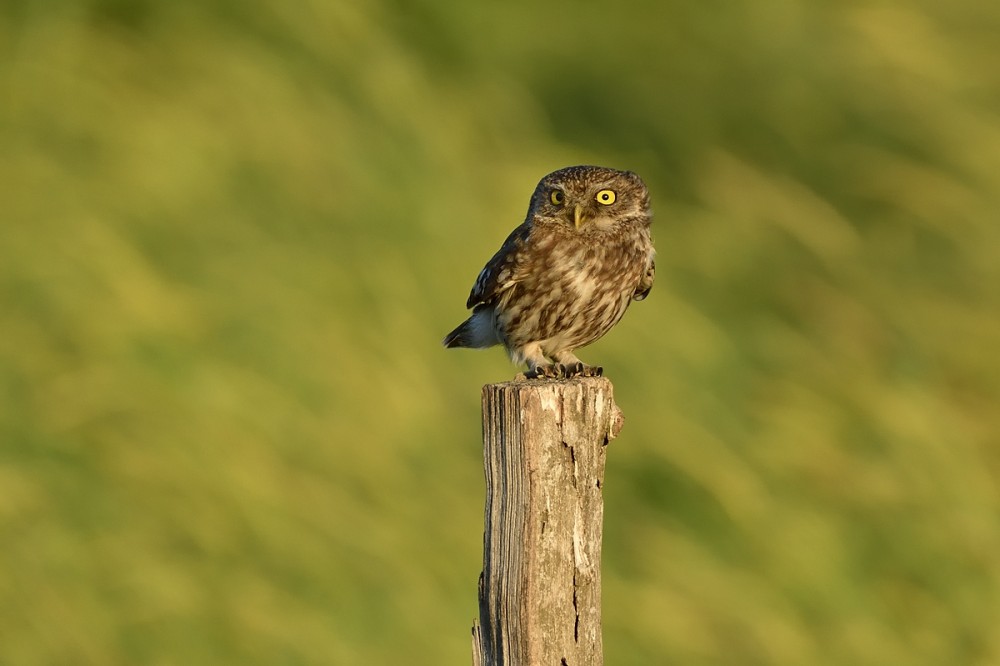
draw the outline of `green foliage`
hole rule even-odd
[[[515,373],[501,352],[444,352],[439,339],[459,321],[474,275],[522,215],[539,176],[570,163],[597,163],[641,172],[655,194],[658,284],[613,333],[580,356],[607,368],[628,423],[609,451],[604,576],[607,663],[904,665],[1000,662],[1000,352],[1000,9],[987,2],[759,3],[592,3],[278,2],[77,0],[20,2],[0,7],[0,570],[0,664],[468,664],[483,525],[478,388]]]

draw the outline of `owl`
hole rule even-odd
[[[643,300],[651,290],[655,271],[649,196],[645,183],[635,173],[596,166],[577,166],[560,169],[542,178],[532,195],[525,221],[515,229],[478,275],[467,302],[472,315],[443,339],[444,347],[484,348],[502,344],[515,364],[527,364],[527,378],[553,378],[602,375],[602,367],[585,365],[573,352],[603,337],[623,316],[631,301]]]

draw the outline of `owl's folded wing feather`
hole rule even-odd
[[[520,251],[527,240],[531,230],[531,225],[526,221],[512,232],[501,247],[481,271],[472,289],[467,302],[467,308],[472,308],[477,305],[494,301],[505,291],[514,286],[518,280],[518,270]]]
[[[636,301],[640,301],[646,298],[651,290],[653,285],[655,274],[655,260],[651,259],[650,260],[649,266],[637,286],[632,298]]]

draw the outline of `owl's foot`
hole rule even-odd
[[[560,365],[563,369],[565,377],[569,378],[578,377],[599,377],[603,375],[603,368],[599,366],[589,366],[579,361],[575,363]]]
[[[589,366],[577,361],[577,363],[563,364],[539,365],[523,373],[519,373],[515,378],[519,380],[526,379],[568,379],[578,377],[603,377],[603,368],[599,366]]]
[[[523,376],[527,379],[561,379],[568,376],[564,366],[557,364],[549,365],[538,365],[524,373]]]
[[[560,363],[537,365],[523,373],[519,373],[515,378],[516,380],[535,379],[550,379],[555,380],[579,377],[603,377],[603,368],[599,366],[589,366],[579,361],[574,363],[562,364]]]
[[[564,374],[567,378],[571,378],[580,376],[584,376],[587,366],[581,362],[574,362],[576,363],[561,364],[560,366],[563,370]]]

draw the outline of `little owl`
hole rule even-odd
[[[514,230],[478,276],[467,302],[473,314],[443,340],[445,347],[484,348],[503,343],[515,364],[528,363],[527,378],[602,375],[601,367],[584,365],[573,352],[601,338],[621,319],[631,301],[645,299],[652,287],[655,268],[650,229],[651,215],[647,188],[638,174],[595,166],[577,166],[561,169],[542,178],[532,195],[525,222]]]

